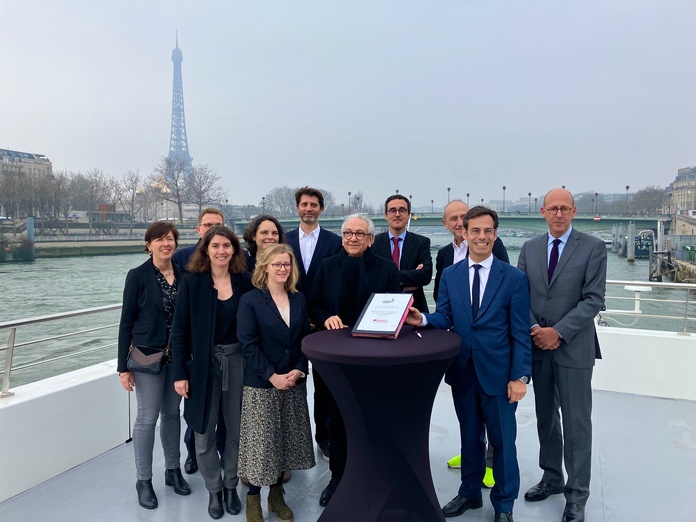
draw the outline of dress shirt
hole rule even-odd
[[[468,245],[467,240],[463,240],[459,246],[453,240],[453,265],[465,259],[468,253]]]
[[[480,300],[479,305],[483,298],[485,289],[492,265],[494,256],[491,254],[490,256],[481,262],[476,263],[469,258],[469,282],[470,302],[472,298],[472,290],[474,271],[473,265],[478,264],[482,267],[477,271],[479,272],[480,286]],[[426,317],[423,313],[422,318],[421,326],[426,326],[428,322]]]
[[[407,232],[405,229],[404,232],[398,236],[393,235],[390,230],[388,233],[390,246],[390,251],[393,255],[394,248],[394,244],[392,238],[396,237],[400,238],[399,247],[399,262],[401,262],[402,254],[403,256],[403,251],[404,243]]]
[[[305,233],[301,227],[299,228],[298,232],[302,263],[305,269],[305,273],[307,273],[311,264],[312,258],[317,244],[320,231],[320,227],[319,225],[311,232],[309,234]]]
[[[559,260],[561,258],[564,247],[567,242],[572,231],[572,225],[563,235],[558,238],[561,241],[558,246]],[[547,267],[549,266],[551,251],[553,247],[553,242],[555,238],[548,232],[547,245]]]
[[[485,289],[490,272],[493,260],[493,256],[492,253],[489,257],[482,261],[477,263],[469,258],[469,281],[470,301],[471,303],[473,280],[475,270],[473,267],[474,263],[479,265],[482,267],[478,270],[480,279],[479,306],[483,298]]]

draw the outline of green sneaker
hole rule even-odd
[[[451,458],[447,463],[448,468],[453,469],[460,469],[461,467],[461,455],[457,455],[457,456]]]
[[[484,476],[483,481],[483,485],[487,488],[492,488],[495,484],[495,482],[492,468],[488,467],[486,467],[485,475]]]

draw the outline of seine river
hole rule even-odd
[[[9,263],[0,265],[0,322],[119,303],[122,297],[123,284],[128,270],[147,260],[146,254],[128,254],[125,255],[40,259],[32,263]],[[73,338],[57,340],[16,348],[14,365],[28,365],[98,346],[105,346],[99,351],[13,371],[11,382],[12,387],[48,376],[114,358],[116,353],[115,341],[117,332],[114,327]],[[17,332],[16,343],[105,324],[118,324],[120,311],[21,328]],[[648,260],[638,260],[631,264],[609,252],[608,279],[648,281]],[[525,238],[502,238],[509,250],[512,265],[516,264],[520,248]],[[432,235],[434,261],[437,249],[448,241],[449,235]],[[0,347],[6,345],[8,332],[0,332]],[[4,364],[4,352],[0,351],[0,369]],[[651,297],[660,297],[659,292],[653,291]],[[674,315],[680,311],[675,308]]]

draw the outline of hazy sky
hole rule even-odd
[[[696,164],[696,66],[696,2],[690,0],[618,1],[330,0],[197,1],[1,0],[0,11],[0,147],[45,154],[57,169],[83,171],[96,167],[116,177],[131,168],[147,175],[168,151],[171,116],[172,62],[176,28],[182,53],[187,132],[194,163],[207,164],[220,174],[232,204],[257,203],[273,186],[313,184],[333,191],[340,204],[349,192],[363,191],[367,202],[379,203],[396,189],[413,196],[414,206],[446,203],[448,185],[453,197],[501,199],[504,184],[508,201],[564,184],[573,191],[622,192],[672,182],[678,168]]]

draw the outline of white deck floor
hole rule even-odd
[[[591,495],[587,507],[587,518],[590,522],[607,521],[633,521],[696,520],[696,514],[690,505],[696,491],[696,402],[665,399],[599,391],[594,393],[594,445]],[[156,443],[154,483],[160,506],[151,512],[137,505],[132,449],[129,445],[123,445],[64,474],[0,504],[0,522],[77,521],[147,521],[160,522],[212,520],[207,515],[207,493],[199,473],[188,477],[193,493],[187,497],[176,496],[163,482],[163,461],[161,449]],[[516,522],[559,521],[564,505],[563,495],[556,495],[542,503],[528,503],[522,499],[524,492],[538,481],[540,473],[537,463],[537,442],[531,386],[530,393],[522,402],[518,410],[518,450],[521,473],[521,492],[514,511]],[[446,469],[446,460],[459,452],[458,424],[452,407],[449,387],[443,383],[439,390],[431,421],[431,466],[438,497],[443,505],[457,493],[459,471]],[[294,510],[296,522],[315,521],[321,513],[317,498],[329,479],[328,464],[318,457],[316,468],[296,473],[286,487],[287,502]],[[484,507],[450,520],[465,521],[493,520],[493,511],[484,489]],[[225,516],[220,520],[246,520],[243,512],[235,517]],[[262,504],[268,521],[277,519],[267,513],[265,499]],[[0,473],[13,473],[0,463]],[[245,489],[240,485],[238,489],[244,502]],[[185,454],[182,446],[182,465]]]

